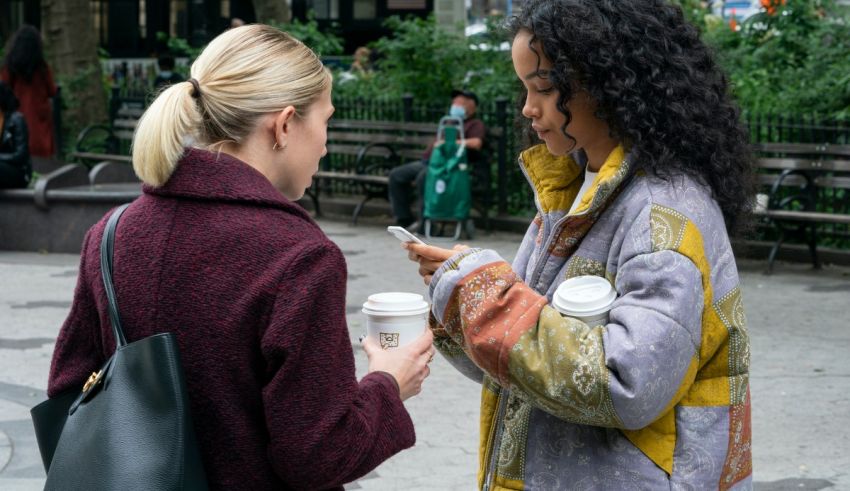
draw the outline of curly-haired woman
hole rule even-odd
[[[491,250],[405,245],[429,287],[433,302],[431,323],[436,345],[459,370],[483,384],[479,484],[483,489],[734,489],[751,487],[750,404],[748,385],[749,344],[729,232],[741,225],[752,200],[752,172],[746,137],[724,78],[695,28],[687,24],[680,9],[660,0],[530,0],[511,22],[513,64],[524,87],[522,114],[543,144],[528,148],[520,155],[520,166],[534,190],[538,211],[511,266]],[[556,288],[567,279],[584,274],[607,278],[617,294],[606,323],[597,325],[561,315],[551,305]]]

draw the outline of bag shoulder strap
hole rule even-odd
[[[108,308],[110,320],[117,346],[115,350],[127,344],[121,324],[117,301],[112,279],[113,263],[114,237],[118,222],[121,216],[130,204],[128,203],[117,208],[110,217],[105,228],[100,248],[100,262],[103,282],[108,300]]]

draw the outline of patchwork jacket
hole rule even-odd
[[[430,322],[437,347],[458,370],[482,384],[478,487],[490,490],[547,489],[751,489],[750,403],[748,385],[749,344],[736,266],[721,212],[707,187],[684,175],[663,179],[629,171],[632,164],[621,146],[611,153],[575,211],[568,213],[583,180],[583,163],[571,157],[553,157],[542,144],[522,153],[519,164],[533,188],[538,211],[511,266],[493,250],[471,249],[455,254],[435,273],[430,288],[432,307]],[[554,291],[565,279],[581,275],[604,276],[618,292],[606,325],[592,325],[561,315],[550,305]]]

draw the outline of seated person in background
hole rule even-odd
[[[26,121],[21,113],[17,111],[18,103],[10,87],[5,82],[0,82],[0,188],[4,189],[13,188],[26,188],[30,181],[32,172],[31,161],[28,144],[28,133]]]
[[[424,189],[424,182],[428,164],[435,142],[427,148],[422,160],[414,161],[394,168],[389,174],[389,198],[397,225],[419,229],[422,221],[416,222],[411,212],[411,206],[414,190],[413,183],[421,199]],[[478,98],[476,94],[470,91],[454,90],[451,94],[452,100],[449,115],[458,117],[464,121],[464,134],[467,157],[471,168],[475,168],[476,164],[483,159],[481,151],[483,147],[486,130],[484,123],[476,117]],[[421,220],[421,209],[419,215]]]
[[[354,59],[349,70],[354,74],[361,75],[371,71],[371,61],[370,63],[371,50],[364,46],[360,46],[355,51],[353,57]]]
[[[154,90],[158,91],[164,87],[176,83],[184,81],[183,76],[173,71],[175,66],[175,60],[173,56],[169,54],[163,54],[158,59],[158,64],[160,72],[156,77],[154,81]]]

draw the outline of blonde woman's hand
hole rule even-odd
[[[430,245],[418,244],[411,242],[402,243],[402,247],[408,250],[408,256],[410,260],[419,263],[419,273],[423,278],[424,284],[429,285],[434,273],[441,267],[444,262],[458,252],[469,249],[468,246],[459,244],[450,249],[445,249]]]
[[[433,358],[435,351],[433,344],[433,335],[430,330],[426,329],[425,333],[411,343],[401,347],[389,350],[383,350],[375,340],[367,336],[361,342],[369,360],[369,372],[380,371],[388,373],[394,377],[399,387],[400,396],[403,401],[420,393],[423,381],[430,375],[430,369],[428,365]]]

